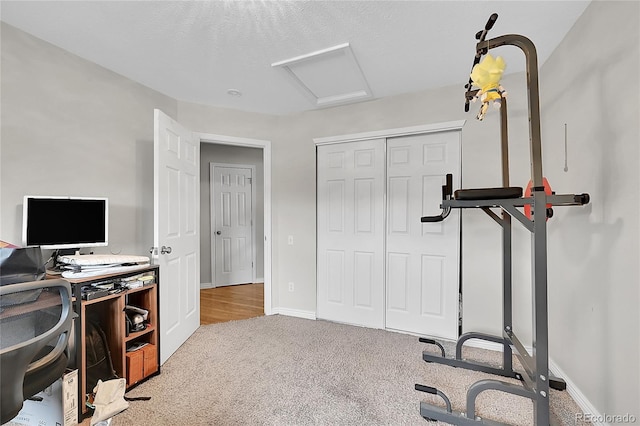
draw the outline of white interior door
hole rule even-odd
[[[253,172],[251,167],[239,167],[211,164],[211,185],[212,195],[211,200],[212,224],[211,228],[213,245],[212,252],[213,278],[215,287],[237,284],[252,283],[254,278],[252,200],[252,194]]]
[[[318,277],[317,316],[324,319],[377,328],[384,326],[384,140],[374,140],[317,146],[317,175]]]
[[[460,131],[450,131],[387,139],[387,183],[386,290],[386,328],[400,330],[429,336],[458,339],[459,284],[459,209],[453,209],[445,221],[434,223],[420,223],[420,217],[440,214],[439,206],[442,199],[442,188],[447,172],[460,180]]]
[[[199,248],[199,139],[195,139],[191,132],[162,112],[156,109],[154,113],[155,128],[154,135],[154,244],[155,248],[154,259],[160,266],[161,282],[159,287],[160,299],[160,361],[162,365],[200,325],[200,283]]]

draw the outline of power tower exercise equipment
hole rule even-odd
[[[499,391],[531,399],[533,403],[534,425],[539,426],[554,424],[549,407],[550,388],[564,390],[567,384],[562,380],[549,375],[548,350],[547,265],[547,232],[546,228],[551,206],[581,206],[590,203],[589,194],[568,194],[560,195],[546,191],[542,168],[537,54],[534,44],[525,36],[513,34],[500,36],[489,40],[484,39],[497,20],[498,14],[492,14],[484,29],[476,34],[477,43],[473,67],[489,50],[506,45],[512,45],[521,49],[525,54],[528,97],[531,176],[531,189],[523,198],[522,188],[509,186],[509,171],[506,97],[502,97],[500,110],[502,161],[502,188],[459,189],[453,192],[451,175],[447,175],[446,183],[442,188],[443,197],[440,215],[423,217],[420,222],[436,222],[444,220],[453,208],[472,208],[481,209],[502,228],[503,270],[503,326],[502,337],[476,332],[469,332],[460,336],[457,342],[455,358],[446,358],[443,347],[434,340],[422,338],[421,342],[439,346],[443,356],[435,355],[429,351],[423,351],[423,361],[488,373],[520,380],[521,385],[494,379],[486,379],[475,382],[467,391],[466,412],[454,412],[448,397],[444,393],[433,387],[416,384],[414,389],[439,396],[445,403],[444,407],[421,401],[420,414],[427,420],[437,420],[458,425],[497,425],[504,424],[476,416],[476,398],[483,392],[489,390]],[[532,349],[531,354],[514,332],[512,318],[512,218],[516,219],[531,233],[532,243],[531,259],[532,265]],[[471,339],[478,339],[501,345],[503,354],[502,367],[462,359],[462,346]],[[473,90],[471,78],[465,88],[465,112],[469,111],[469,101],[477,96],[478,90]],[[513,369],[513,354],[517,357],[524,371],[519,373]],[[530,218],[519,209],[525,207]]]

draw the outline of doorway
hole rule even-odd
[[[211,206],[210,173],[210,163],[224,163],[230,165],[253,165],[255,169],[253,177],[253,185],[256,190],[256,195],[254,205],[256,213],[253,224],[255,230],[253,239],[254,261],[254,272],[250,281],[261,284],[254,287],[262,289],[263,312],[267,315],[272,314],[271,279],[271,194],[269,189],[271,185],[271,150],[269,141],[210,134],[199,134],[194,135],[200,139],[201,163],[200,216],[201,238],[200,242],[201,264],[201,292],[206,289],[213,289],[215,281],[212,272],[212,231],[210,210]]]

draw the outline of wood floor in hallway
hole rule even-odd
[[[264,283],[255,283],[227,286],[200,290],[200,311],[201,325],[217,323],[235,320],[246,319],[264,315]]]

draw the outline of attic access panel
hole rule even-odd
[[[349,44],[344,43],[339,45],[282,61],[273,63],[271,67],[283,69],[295,85],[300,88],[313,104],[319,107],[331,106],[359,101],[370,98],[373,96],[366,80]]]

